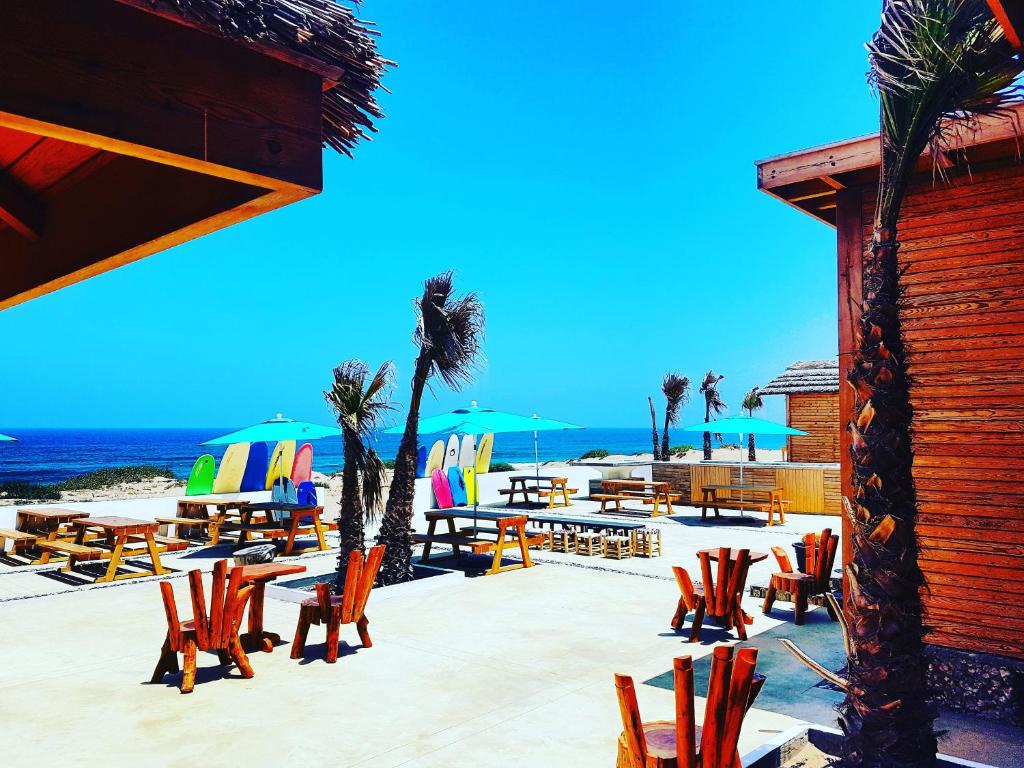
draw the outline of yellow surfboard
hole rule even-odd
[[[274,481],[281,477],[290,478],[294,461],[296,449],[296,440],[279,441],[275,447],[269,461],[265,487],[268,490],[272,489]]]
[[[239,492],[242,479],[248,459],[250,444],[246,442],[229,445],[220,463],[213,485],[212,492],[215,494]]]
[[[441,469],[445,458],[445,443],[439,439],[432,446],[428,455],[426,463],[425,472],[425,477],[432,477],[434,469]]]
[[[484,474],[489,472],[494,436],[492,433],[486,433],[481,438],[476,450],[476,457],[475,466],[476,474]]]
[[[475,467],[466,466],[461,468],[463,475],[464,483],[466,490],[468,505],[474,505],[477,501],[476,496],[477,492]]]

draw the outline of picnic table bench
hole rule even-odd
[[[681,494],[672,492],[670,482],[627,479],[602,480],[602,488],[604,493],[594,495],[590,498],[601,500],[601,512],[607,511],[607,501],[615,501],[616,512],[622,512],[621,502],[625,500],[638,500],[645,504],[653,504],[651,516],[656,517],[662,514],[669,515],[673,514],[672,502],[682,500]],[[665,503],[665,511],[660,511],[661,503]]]
[[[563,476],[525,475],[518,475],[509,477],[510,487],[506,489],[500,489],[499,494],[508,496],[508,506],[514,504],[516,493],[522,493],[523,503],[529,503],[528,494],[534,494],[541,498],[548,498],[548,509],[557,506],[571,506],[569,493],[576,493],[579,489],[568,487],[568,478]],[[562,496],[562,504],[555,505],[555,501],[558,496]],[[535,483],[532,485],[526,485],[531,482]]]
[[[41,553],[40,542],[52,542],[61,538],[68,539],[74,537],[74,533],[68,529],[68,524],[74,520],[86,517],[90,513],[58,507],[31,507],[17,510],[15,529],[0,529],[0,554],[5,554],[6,539],[10,539],[12,544],[11,555],[26,558],[30,564],[47,563],[49,558],[28,554],[27,550],[35,548]]]
[[[785,506],[791,502],[781,499],[782,488],[777,486],[753,484],[749,485],[733,484],[712,484],[702,486],[702,520],[706,520],[708,506],[713,507],[715,514],[715,519],[719,517],[720,508],[738,509],[742,513],[745,508],[756,504],[760,510],[768,513],[768,526],[774,525],[774,510],[779,512],[780,523],[785,524]],[[756,495],[761,495],[767,499],[767,503],[751,500],[728,498],[722,498],[718,495],[720,491],[730,492],[737,491],[741,493],[749,492]]]
[[[58,553],[67,555],[67,564],[60,570],[70,573],[79,561],[110,560],[105,574],[94,581],[100,583],[167,573],[160,561],[159,553],[167,550],[170,541],[174,541],[174,546],[183,545],[187,547],[187,543],[161,537],[164,543],[158,543],[156,537],[159,526],[156,522],[116,516],[82,517],[71,522],[77,532],[73,542],[57,540],[39,542],[38,546],[43,550],[42,562],[48,562],[51,554]],[[148,556],[151,562],[151,569],[118,574],[118,567],[126,558]],[[99,534],[98,540],[86,545],[86,536],[90,531]],[[131,548],[130,545],[144,543],[144,548]]]
[[[258,533],[264,538],[286,538],[284,555],[300,554],[313,548],[307,547],[295,552],[295,540],[297,536],[314,533],[317,541],[316,550],[323,551],[329,549],[324,535],[325,527],[321,520],[324,507],[313,505],[305,505],[287,502],[268,501],[248,503],[239,509],[240,522],[221,522],[218,527],[219,531],[237,533],[239,545],[248,542],[250,534]],[[280,521],[252,522],[254,515],[260,512],[272,513],[277,512],[285,517]],[[311,518],[311,524],[303,524],[304,518]]]
[[[474,554],[494,553],[492,564],[487,573],[491,574],[533,566],[528,549],[531,542],[525,531],[528,516],[490,510],[473,510],[462,506],[461,508],[427,511],[428,529],[426,534],[412,534],[413,542],[425,544],[420,562],[425,563],[429,561],[432,544],[446,544],[452,547],[454,557],[461,556],[460,548],[464,547]],[[494,540],[457,531],[455,525],[457,519],[489,520],[497,523],[498,534]],[[523,562],[502,566],[502,555],[505,549],[519,547]],[[445,521],[448,533],[436,533],[438,521]],[[539,544],[543,540],[535,536],[532,543]]]

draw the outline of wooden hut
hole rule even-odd
[[[374,34],[347,9],[330,0],[264,0],[260,3],[226,3],[215,0],[7,0],[0,25],[0,287],[0,310],[231,224],[318,193],[322,189],[321,149],[324,144],[347,153],[381,115],[372,95],[387,63],[376,51]]]
[[[785,371],[759,390],[761,395],[784,395],[786,399],[787,426],[809,433],[805,436],[790,436],[787,440],[787,456],[791,462],[824,463],[836,463],[840,461],[839,375],[837,359],[813,361],[798,361],[787,367]]]
[[[993,712],[1024,700],[1024,679],[1024,652],[1024,380],[1024,172],[1017,133],[1024,117],[1024,104],[1016,109],[1016,120],[984,119],[975,130],[961,129],[939,162],[946,180],[933,176],[931,158],[924,158],[907,196],[900,224],[900,260],[904,271],[901,316],[912,383],[914,475],[919,503],[919,562],[928,586],[923,595],[928,651],[944,659],[932,666],[949,670],[947,696],[984,700]],[[757,163],[758,188],[837,230],[840,370],[849,364],[855,345],[856,322],[863,298],[861,263],[870,246],[878,175],[879,138],[873,135],[774,157]],[[849,495],[848,433],[843,429],[840,454],[843,492]],[[851,389],[840,387],[840,414],[851,412]]]

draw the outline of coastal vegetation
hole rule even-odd
[[[660,457],[656,452],[653,459],[667,461],[670,459],[669,428],[677,424],[681,408],[688,402],[690,393],[690,380],[686,377],[671,372],[665,375],[662,384],[662,391],[666,400],[665,418],[663,430]]]
[[[694,446],[687,444],[680,445],[672,446],[669,449],[669,456],[674,457],[683,458],[691,451],[695,450]]]
[[[853,648],[848,656],[849,688],[840,710],[846,764],[858,766],[933,766],[936,759],[935,710],[928,705],[922,637],[923,627],[920,591],[924,581],[917,560],[918,545],[915,532],[917,501],[913,477],[909,385],[899,308],[902,292],[897,224],[911,177],[926,149],[941,179],[941,162],[959,126],[971,127],[980,115],[1001,115],[1009,99],[1019,95],[1013,83],[1024,69],[1024,62],[1011,46],[984,0],[889,0],[884,4],[880,27],[869,44],[870,79],[880,99],[880,173],[871,247],[863,262],[864,299],[853,357],[846,377],[854,393],[849,421],[852,498],[844,500],[851,525],[853,560],[846,570],[848,589],[847,609]]]
[[[580,460],[595,459],[600,459],[607,458],[611,453],[605,449],[591,449],[582,454],[579,458]]]
[[[365,521],[377,515],[386,481],[385,465],[370,443],[373,434],[382,424],[383,419],[392,409],[391,394],[395,368],[390,361],[383,363],[372,377],[369,367],[361,360],[347,360],[333,370],[333,387],[324,393],[326,401],[334,411],[342,431],[344,460],[338,529],[340,541],[337,580],[339,595],[345,582],[349,555],[352,550],[365,551]]]
[[[505,462],[492,462],[489,469],[490,472],[509,472],[517,470],[512,464]]]
[[[759,392],[759,388],[755,386],[745,395],[741,405],[742,408],[747,411],[748,415],[752,417],[755,410],[760,410],[764,404],[761,396]],[[751,431],[748,435],[748,460],[752,462],[756,462],[756,446],[754,433]]]
[[[717,416],[726,410],[727,405],[721,398],[717,388],[719,383],[726,376],[715,374],[713,370],[708,370],[703,379],[699,391],[705,398],[705,423],[710,422],[712,414]],[[703,457],[705,461],[710,461],[712,457],[711,434],[708,430],[703,435]]]
[[[129,465],[121,467],[106,468],[83,474],[73,476],[62,482],[53,484],[42,484],[14,481],[0,483],[0,498],[46,501],[60,499],[63,491],[97,490],[118,485],[157,479],[175,479],[175,474],[170,468],[151,465]]]
[[[377,542],[387,546],[380,573],[380,583],[386,585],[409,581],[413,579],[411,529],[418,446],[417,431],[422,395],[428,383],[437,376],[448,387],[456,390],[471,380],[480,350],[484,329],[484,314],[483,307],[476,294],[456,295],[452,271],[425,280],[422,296],[416,300],[417,324],[412,338],[419,348],[412,377],[410,401],[406,424],[395,461],[395,468]]]

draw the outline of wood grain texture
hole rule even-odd
[[[789,460],[793,462],[814,462],[833,463],[839,461],[841,428],[839,410],[839,393],[819,393],[797,394],[786,395],[787,403],[788,426],[807,432],[807,436],[790,436],[789,441]]]

